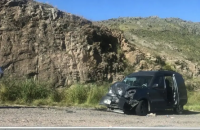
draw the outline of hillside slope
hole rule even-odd
[[[140,17],[136,18],[126,17],[128,18],[108,19],[110,20],[100,21],[96,23],[96,24],[109,26],[107,27],[118,30],[123,31],[126,38],[128,39],[129,43],[133,44],[145,53],[153,56],[158,57],[165,63],[165,68],[174,70],[178,71],[183,74],[188,81],[192,81],[199,82],[200,72],[200,56],[199,58],[200,52],[200,23],[195,23],[187,21],[182,20],[177,18],[169,18],[163,19],[156,17],[152,17],[142,18]]]
[[[166,51],[172,51],[176,53],[176,51],[181,52],[176,54],[182,55],[189,59],[193,61],[199,62],[200,46],[199,41],[200,43],[200,23],[198,23],[188,22],[180,19],[174,18],[169,18],[163,19],[156,17],[150,17],[148,18],[127,18],[111,19],[107,21],[102,21],[102,23],[112,28],[116,29],[123,30],[125,34],[128,39],[133,41],[136,40],[134,36],[136,36],[143,40],[147,40],[145,45],[145,41],[142,42],[144,43],[139,42],[138,44],[140,44],[145,47],[150,48],[153,50],[159,51],[163,49]]]

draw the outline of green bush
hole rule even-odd
[[[67,104],[75,104],[75,105],[79,104],[96,105],[98,104],[103,95],[105,95],[108,90],[108,88],[109,84],[104,84],[100,86],[101,85],[91,84],[84,84],[86,85],[80,84],[76,84],[74,85],[69,88],[65,90],[65,100]]]
[[[198,92],[193,92],[195,91],[191,92],[189,90],[188,95],[188,102],[185,107],[185,109],[192,110],[200,111],[200,101],[199,103],[200,99],[200,92],[196,91]]]
[[[70,88],[65,90],[65,95],[66,93],[65,98],[67,99],[65,99],[67,103],[74,104],[80,104],[84,103],[87,99],[87,95],[89,90],[87,89],[90,89],[86,86],[80,85],[81,84],[76,84],[70,87]]]
[[[95,86],[97,85],[90,86],[90,91],[88,93],[87,104],[92,104],[97,105],[97,102],[98,104],[100,100],[108,91],[108,86],[110,85],[107,84],[105,84],[101,86]]]
[[[0,100],[3,101],[13,101],[20,97],[19,89],[18,85],[19,86],[18,82],[14,81],[10,79],[3,79],[1,80],[0,89]]]
[[[22,86],[19,86],[21,95],[21,98],[26,102],[30,102],[36,99],[43,99],[47,98],[50,93],[50,90],[46,84],[36,83],[35,81],[31,80],[26,80],[20,84]]]
[[[58,91],[57,89],[53,89],[51,93],[50,98],[53,102],[61,102],[63,99],[64,101],[65,95],[63,90]]]
[[[16,87],[8,87],[2,84],[0,86],[1,90],[0,91],[0,100],[3,101],[13,101],[17,100],[20,96],[20,93],[18,93],[18,88]]]
[[[176,70],[170,65],[168,64],[164,64],[166,65],[162,66],[162,69],[172,71]]]
[[[25,103],[29,103],[34,100],[37,99],[42,99],[47,98],[50,92],[50,88],[47,87],[47,84],[44,84],[38,83],[31,79],[25,80],[16,80],[8,78],[5,78],[1,80],[0,85],[0,100],[3,101],[9,101],[13,102],[17,100],[20,100]]]
[[[105,95],[108,90],[108,87],[110,84],[97,85],[98,84],[75,84],[70,87],[71,88],[54,89],[50,88],[48,84],[46,83],[40,83],[35,81],[31,79],[23,80],[16,80],[8,78],[5,78],[0,81],[0,99],[1,103],[6,103],[10,102],[11,103],[37,105],[81,105],[79,104],[85,105],[83,104],[90,105],[97,105],[102,96]]]

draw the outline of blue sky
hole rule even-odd
[[[77,15],[82,16],[87,19],[90,20],[96,21],[101,20],[105,20],[113,18],[124,17],[142,17],[157,16],[161,18],[167,18],[172,17],[194,22],[200,22],[200,0],[35,0],[37,1],[51,4],[52,5],[63,11]]]

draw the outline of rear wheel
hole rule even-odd
[[[137,115],[144,116],[146,116],[148,112],[148,106],[146,101],[142,100],[141,100],[136,107],[135,111]]]
[[[176,114],[182,114],[183,112],[183,106],[181,105],[176,106],[174,109],[173,109]]]

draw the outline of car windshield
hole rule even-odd
[[[153,76],[128,76],[124,78],[123,82],[128,85],[130,86],[137,87],[142,86],[143,87],[147,87],[149,84]]]

